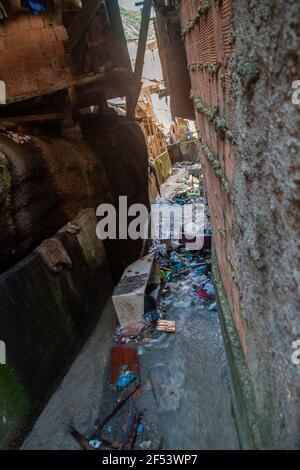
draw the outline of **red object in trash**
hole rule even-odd
[[[137,349],[129,347],[124,345],[120,346],[117,346],[112,349],[111,370],[111,382],[114,387],[119,377],[121,367],[126,365],[128,370],[136,373],[137,378],[136,383],[138,385],[140,381],[139,359]]]
[[[198,296],[203,300],[210,300],[210,297],[204,289],[200,289],[198,292]]]

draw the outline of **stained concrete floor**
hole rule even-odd
[[[229,382],[229,375],[218,314],[209,311],[207,307],[194,300],[189,307],[181,308],[171,305],[169,309],[169,318],[176,320],[176,333],[172,335],[162,334],[158,343],[143,352],[140,358],[142,383],[149,378],[152,383],[152,390],[133,403],[125,405],[123,412],[130,407],[141,411],[145,418],[145,430],[138,438],[135,449],[157,450],[162,439],[164,443],[164,449],[198,450],[207,449],[240,449],[232,411]],[[111,301],[106,307],[95,330],[62,383],[42,413],[23,445],[23,449],[48,449],[59,450],[80,448],[68,431],[69,425],[73,424],[80,432],[87,436],[92,435],[97,417],[104,417],[107,412],[107,402],[112,392],[109,383],[109,360],[116,324],[116,317]],[[164,197],[169,198],[183,180],[183,174],[171,177],[163,189]],[[178,288],[177,295],[181,294]]]

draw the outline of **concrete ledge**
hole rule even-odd
[[[72,223],[66,226],[51,239],[44,242],[34,251],[14,267],[0,276],[0,338],[6,343],[7,355],[7,365],[0,365],[0,448],[14,447],[22,436],[25,429],[29,429],[35,417],[62,377],[74,356],[80,349],[92,326],[97,320],[112,290],[110,270],[103,244],[96,236],[96,218],[94,210],[88,209],[81,212]]]
[[[258,420],[256,411],[255,398],[247,365],[239,337],[236,330],[220,274],[216,259],[215,246],[213,246],[213,275],[215,283],[220,322],[231,375],[231,383],[232,403],[241,449],[245,450],[262,449],[266,448],[266,444],[262,442],[261,434],[257,426]]]

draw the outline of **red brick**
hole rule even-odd
[[[43,52],[39,44],[29,44],[25,49],[25,60],[30,61],[34,60],[41,59],[44,57],[43,54]]]
[[[29,62],[26,62],[26,71],[28,78],[31,78],[36,77],[41,73],[47,71],[49,71],[50,67],[50,61],[47,59],[40,59],[36,60],[33,60]]]
[[[18,29],[16,21],[13,17],[11,17],[5,21],[2,28],[2,32],[4,36],[9,35],[7,34],[12,34],[18,31]]]
[[[55,34],[57,41],[64,41],[68,39],[68,35],[66,30],[64,26],[56,26],[54,29]]]
[[[54,44],[50,42],[42,42],[40,45],[42,51],[43,57],[50,58],[54,57],[56,54],[55,47],[54,49]]]
[[[12,92],[14,96],[18,95],[19,94],[24,94],[31,93],[38,90],[37,84],[35,80],[33,79],[22,79],[24,80],[14,82],[14,87],[12,88]]]
[[[31,28],[44,28],[44,20],[42,15],[37,15],[39,16],[30,16],[30,24]]]
[[[9,67],[9,82],[12,83],[17,82],[23,79],[26,79],[27,77],[25,65],[25,63],[21,64],[19,64]]]
[[[64,47],[63,42],[59,41],[61,42],[56,42],[54,45],[55,51],[55,55],[58,57],[64,57],[65,55],[65,51]]]
[[[19,47],[20,46],[20,42],[18,39],[18,35],[16,34],[12,35],[12,34],[3,38],[3,42],[5,50],[6,49],[15,49]]]
[[[53,27],[42,28],[42,38],[44,42],[56,42],[56,38]]]
[[[23,15],[18,15],[15,17],[15,21],[16,29],[21,30],[27,30],[31,28],[30,18],[31,18],[30,14],[21,14]],[[10,26],[10,30],[13,28],[9,25],[7,26]]]
[[[32,41],[36,43],[38,43],[42,42],[43,38],[42,32],[42,28],[34,28],[36,29],[31,29],[29,32],[30,37],[30,41]]]
[[[0,80],[7,81],[8,77],[8,71],[7,67],[4,66],[3,62],[3,58],[1,52],[0,54]]]
[[[21,48],[14,49],[10,48],[12,49],[4,49],[3,52],[3,57],[4,65],[8,67],[20,64],[24,59],[24,50]]]

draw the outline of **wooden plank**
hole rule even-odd
[[[61,120],[65,117],[63,113],[53,113],[51,114],[37,114],[33,115],[15,116],[7,116],[3,118],[0,118],[0,123],[11,122],[18,122],[22,123],[29,122],[37,122],[50,121]]]
[[[116,346],[112,348],[111,367],[111,383],[114,387],[119,377],[120,371],[121,366],[127,366],[127,370],[136,372],[137,380],[137,384],[139,384],[140,371],[139,366],[139,359],[136,347],[135,348],[124,346]]]
[[[83,68],[82,63],[83,65],[83,59],[86,54],[88,43],[87,45],[88,37],[88,32],[85,32],[78,43],[77,47],[72,51],[71,50],[71,55],[74,67],[75,70],[77,74],[81,73]]]
[[[7,104],[13,103],[40,96],[52,94],[57,91],[67,89],[73,87],[81,87],[92,83],[101,85],[103,89],[107,88],[111,88],[111,84],[113,83],[113,89],[117,91],[115,96],[120,96],[117,92],[118,85],[123,89],[125,84],[131,87],[133,74],[125,68],[118,67],[120,68],[115,68],[104,74],[87,74],[78,76],[77,78],[58,81],[54,84],[44,89],[37,90],[32,92],[12,97],[7,100]]]
[[[81,40],[83,36],[86,32],[88,28],[91,21],[95,15],[103,0],[84,0],[83,3],[82,9],[78,12],[68,28],[70,51],[72,53]]]
[[[175,321],[165,320],[158,320],[157,323],[157,330],[163,332],[169,332],[171,333],[176,331],[176,323]]]
[[[135,112],[142,86],[142,75],[144,64],[144,60],[145,54],[148,35],[151,12],[152,4],[152,0],[144,0],[144,6],[142,12],[141,25],[138,44],[137,55],[134,72],[135,88],[134,93],[128,97],[127,102],[127,115],[130,119],[134,119],[135,115]]]

